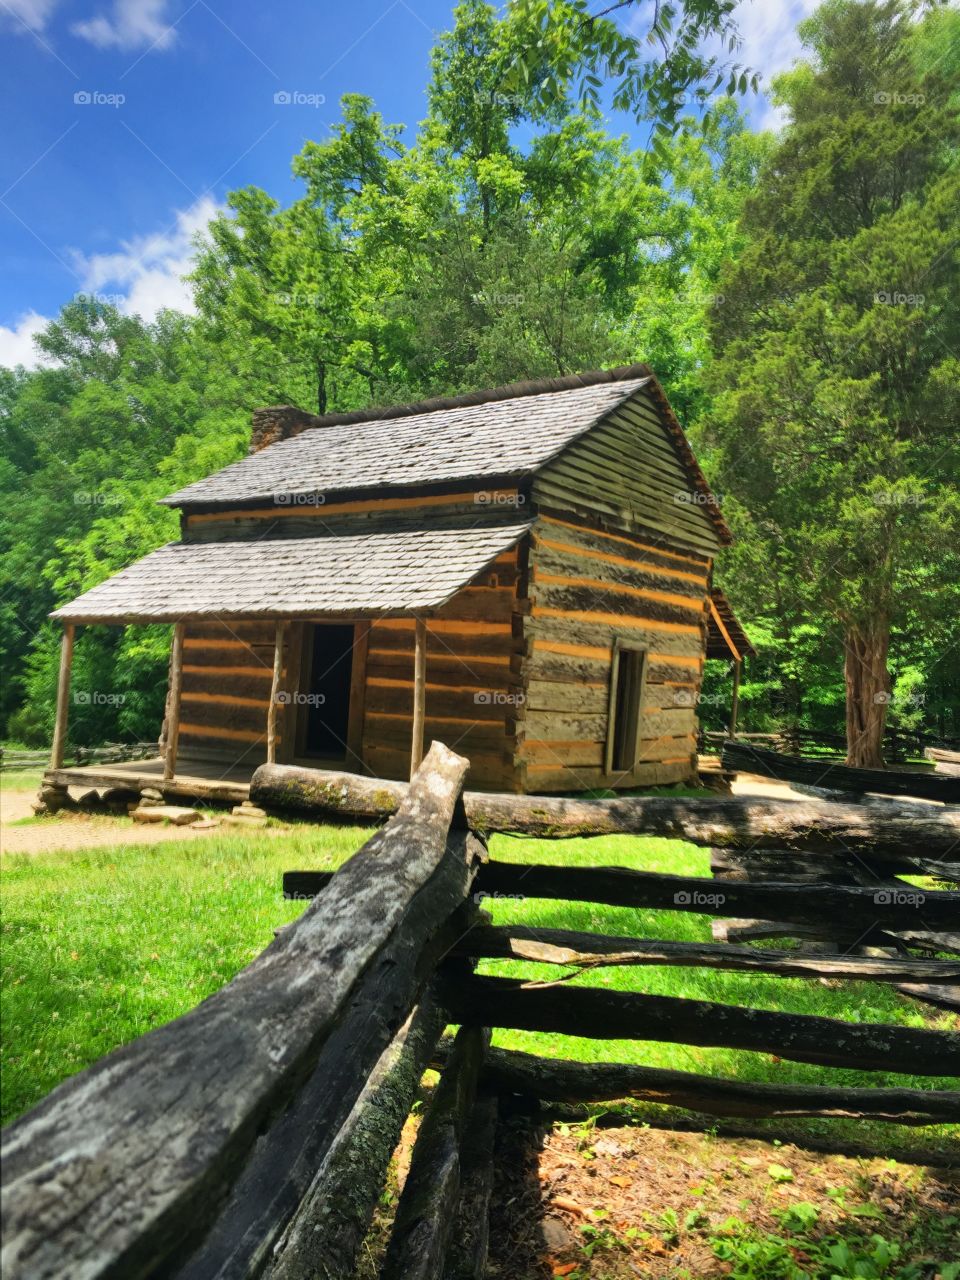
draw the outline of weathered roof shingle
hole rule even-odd
[[[653,381],[650,376],[616,377],[620,371],[609,371],[604,381],[470,403],[438,400],[439,407],[419,412],[382,411],[383,417],[353,416],[360,419],[317,426],[291,438],[278,442],[164,498],[165,505],[233,504],[306,493],[316,494],[530,475],[640,388]]]
[[[364,616],[407,614],[438,607],[471,581],[496,557],[513,546],[531,525],[527,523],[464,529],[430,529],[351,536],[200,543],[169,543],[57,610],[52,616],[69,622],[170,622],[185,618]]]

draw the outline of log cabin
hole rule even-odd
[[[692,781],[697,773],[697,705],[705,656],[727,656],[738,668],[748,643],[713,579],[714,560],[731,537],[719,507],[651,368],[637,364],[386,408],[316,416],[289,405],[254,411],[249,456],[162,499],[180,514],[181,537],[54,611],[64,630],[56,735],[47,786],[118,784],[117,772],[63,768],[73,633],[78,625],[172,623],[169,689],[157,760],[119,768],[125,779],[175,794],[236,798],[262,761],[307,763],[392,779],[406,778],[421,759],[425,739],[439,739],[471,759],[471,787],[525,793],[621,789]]]

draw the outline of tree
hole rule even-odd
[[[824,643],[843,653],[849,764],[882,768],[882,736],[891,691],[890,638],[921,610],[934,614],[956,590],[960,457],[960,302],[957,291],[957,210],[960,206],[957,96],[943,69],[959,24],[938,13],[919,18],[900,0],[830,0],[798,29],[810,59],[774,83],[789,120],[741,220],[746,247],[720,281],[725,304],[713,312],[712,333],[718,356],[711,380],[718,399],[706,425],[723,486],[751,513],[737,522],[748,547],[740,563],[758,565],[764,582],[777,584],[789,608],[826,622]]]

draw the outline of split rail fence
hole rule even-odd
[[[275,1280],[350,1278],[424,1070],[433,1063],[442,1071],[422,1119],[383,1263],[383,1280],[480,1277],[485,1267],[499,1095],[515,1092],[549,1100],[649,1099],[719,1116],[843,1116],[921,1125],[960,1120],[960,1090],[761,1085],[630,1065],[562,1062],[489,1047],[493,1026],[735,1048],[823,1066],[934,1077],[960,1075],[960,1034],[932,1029],[858,1023],[586,986],[477,975],[474,963],[484,957],[553,964],[570,973],[610,965],[698,966],[782,976],[915,984],[960,982],[960,949],[960,892],[930,889],[919,906],[899,874],[917,871],[957,886],[960,816],[928,806],[891,804],[880,818],[869,806],[731,799],[629,798],[591,801],[462,793],[467,761],[435,743],[410,784],[266,765],[253,778],[252,799],[267,807],[385,824],[337,871],[293,871],[283,878],[286,895],[312,899],[302,915],[229,984],[185,1016],[121,1048],[59,1087],[4,1133],[4,1274],[12,1278],[265,1277]],[[773,872],[795,859],[857,855],[903,891],[881,893],[872,886],[723,881],[612,868],[516,864],[488,859],[485,836],[505,831],[552,837],[641,833],[682,838],[706,847],[765,851]],[[499,893],[822,924],[834,916],[891,954],[822,954],[492,925],[477,900]],[[452,1044],[442,1036],[450,1023],[461,1026]]]

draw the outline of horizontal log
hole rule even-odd
[[[781,921],[749,919],[713,920],[712,927],[713,938],[722,941],[749,941],[788,938],[815,941],[840,941],[854,945],[893,948],[900,950],[906,946],[932,953],[960,954],[960,935],[949,932],[932,933],[923,931],[898,929],[894,932],[875,927],[865,931],[843,921],[825,921],[818,924],[792,924]]]
[[[324,894],[237,977],[191,1012],[123,1047],[61,1085],[3,1133],[4,1191],[4,1264],[7,1274],[62,1280],[111,1275],[134,1278],[168,1268],[197,1245],[249,1153],[258,1133],[283,1111],[310,1072],[356,984],[404,920],[414,898],[446,862],[450,824],[468,762],[435,743],[395,817],[337,872]],[[441,919],[430,921],[423,942],[456,905],[448,901]],[[466,894],[471,868],[461,869],[461,893]]]
[[[819,802],[717,796],[689,798],[631,796],[605,800],[594,800],[465,792],[464,804],[471,827],[482,832],[508,832],[555,838],[613,834],[660,836],[708,847],[794,850],[854,854],[877,866],[923,851],[925,870],[932,875],[939,863],[952,879],[960,875],[960,864],[947,860],[960,841],[960,813],[917,805],[892,804],[879,815],[875,809]],[[251,779],[251,799],[266,807],[380,820],[394,812],[406,790],[403,784],[336,772],[277,765],[260,767]]]
[[[960,891],[921,891],[908,884],[896,888],[771,882],[714,881],[708,878],[669,875],[618,868],[517,864],[491,860],[482,867],[475,886],[477,892],[597,903],[632,908],[643,907],[711,915],[748,915],[814,924],[839,920],[847,927],[863,927],[948,929],[960,920]]]
[[[732,971],[765,973],[781,977],[842,979],[891,983],[960,983],[960,961],[944,961],[895,956],[887,957],[819,954],[714,944],[625,937],[539,927],[477,925],[458,939],[453,953],[478,958],[502,958],[584,968],[607,966],[683,966]]]
[[[550,1102],[595,1102],[627,1098],[675,1106],[719,1116],[745,1116],[790,1119],[808,1117],[867,1119],[912,1125],[960,1122],[960,1091],[881,1088],[779,1085],[725,1079],[684,1072],[616,1063],[582,1063],[493,1048],[488,1051],[482,1077],[484,1084],[499,1091],[522,1094]]]
[[[724,745],[722,755],[723,767],[730,770],[756,773],[783,781],[796,781],[857,794],[877,792],[883,794],[938,800],[944,803],[960,804],[960,778],[922,772],[870,769],[854,769],[840,763],[789,756],[744,743],[729,742]]]
[[[624,1039],[739,1049],[769,1054],[794,1061],[852,1069],[938,1076],[960,1075],[960,1033],[867,1023],[853,1024],[833,1018],[773,1012],[702,1001],[561,984],[538,986],[508,979],[472,976],[449,978],[442,984],[441,995],[453,1021],[467,1024],[607,1039]]]

